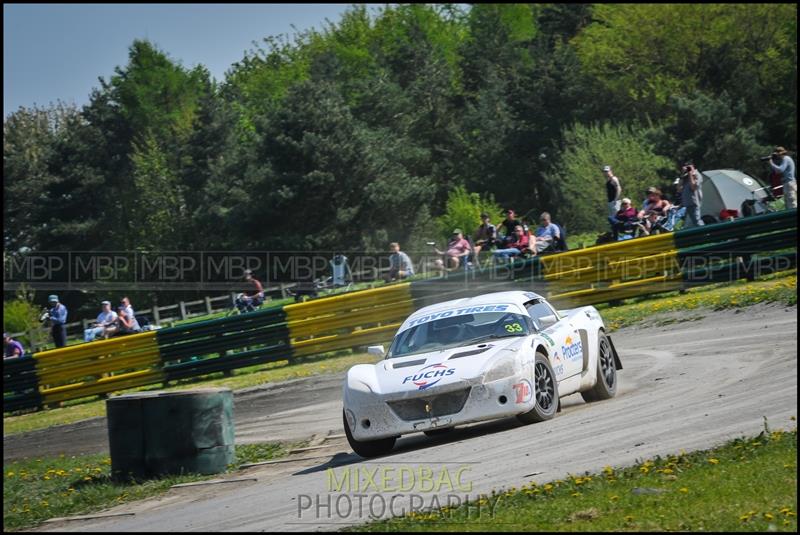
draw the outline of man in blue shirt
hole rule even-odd
[[[536,248],[537,252],[542,252],[552,247],[555,242],[560,238],[560,234],[559,227],[551,222],[551,218],[549,212],[543,212],[540,217],[540,225],[536,230],[534,234],[536,241]]]
[[[56,348],[58,348],[66,346],[66,332],[67,310],[65,306],[60,303],[57,295],[49,295],[48,300],[50,307],[48,312],[51,323],[51,332]]]
[[[786,209],[797,208],[797,187],[795,171],[795,164],[793,160],[788,154],[785,148],[780,146],[775,148],[771,156],[769,163],[774,172],[780,175],[783,188],[785,207]]]

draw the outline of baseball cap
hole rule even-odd
[[[659,191],[657,188],[653,187],[649,187],[646,191],[647,194],[655,193],[659,193]]]
[[[631,202],[632,201],[628,198],[624,198],[622,199],[621,200],[621,204],[630,204]]]
[[[109,301],[106,300],[101,302],[101,305],[111,305],[110,301]]]
[[[59,301],[58,296],[54,294],[48,297],[48,302],[55,302]]]
[[[488,213],[484,212],[480,215],[481,220],[482,219],[484,218],[488,218],[491,216]]]
[[[603,172],[606,172],[611,171],[611,167],[607,165],[605,165],[602,169]]]
[[[457,234],[462,233],[462,230],[459,228],[457,228],[453,230],[453,234]]]

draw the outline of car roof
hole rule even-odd
[[[447,301],[427,306],[413,313],[406,321],[410,320],[416,317],[428,314],[435,311],[491,304],[513,304],[523,309],[525,303],[534,299],[543,298],[542,296],[533,292],[525,291],[505,291],[483,294],[478,296]]]

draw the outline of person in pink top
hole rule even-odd
[[[507,248],[494,250],[492,254],[495,260],[502,259],[508,259],[515,256],[518,256],[524,252],[529,251],[535,255],[536,253],[536,247],[535,242],[531,244],[530,236],[528,232],[525,231],[521,225],[517,225],[514,229],[513,237],[509,243]]]
[[[451,271],[458,268],[461,262],[463,257],[468,257],[471,252],[471,245],[464,237],[461,229],[454,229],[452,236],[447,246],[447,250],[443,252],[434,247],[437,254],[444,256],[444,260],[438,259],[434,263],[438,269]]]
[[[617,240],[620,232],[629,229],[636,222],[638,222],[637,211],[628,198],[623,198],[621,201],[621,206],[614,217],[609,217],[609,222],[611,225],[614,239]]]

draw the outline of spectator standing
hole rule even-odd
[[[532,248],[529,235],[523,228],[521,224],[515,227],[512,240],[508,242],[507,248],[497,249],[492,253],[495,260],[502,258],[504,259],[508,259],[514,256],[518,256],[528,249],[534,254],[536,254],[535,244]]]
[[[797,187],[794,160],[788,154],[785,147],[777,146],[772,154],[769,163],[774,173],[779,174],[783,188],[785,207],[786,209],[797,208]]]
[[[25,353],[24,348],[21,343],[13,339],[8,333],[4,333],[4,360],[9,359],[20,358],[24,357]]]
[[[622,189],[620,179],[614,175],[610,166],[606,165],[602,169],[606,179],[607,196],[609,217],[614,217],[620,208],[620,202]]]
[[[682,168],[682,174],[679,180],[677,188],[680,198],[681,206],[686,209],[684,220],[684,228],[690,228],[696,226],[704,226],[701,216],[702,192],[702,173],[694,166],[692,162],[687,162]]]
[[[500,242],[505,245],[514,239],[514,234],[516,226],[521,226],[522,222],[518,219],[514,210],[509,208],[502,212],[506,217],[500,225],[503,230],[504,234]]]
[[[111,305],[110,301],[102,301],[101,305],[102,309],[96,319],[95,325],[84,332],[84,339],[86,342],[90,342],[94,340],[99,336],[104,334],[106,330],[116,322],[118,315],[111,309]]]
[[[497,239],[497,227],[490,222],[490,216],[487,212],[480,215],[482,223],[476,230],[473,237],[475,246],[474,247],[474,257],[476,263],[480,252],[483,248],[493,246]]]
[[[548,249],[552,249],[554,244],[560,239],[560,230],[558,226],[552,223],[550,214],[547,212],[543,212],[540,216],[540,224],[534,233],[536,249],[538,252],[542,252]]]
[[[391,253],[392,253],[389,258],[390,268],[388,273],[384,279],[388,282],[395,280],[400,280],[414,275],[413,265],[409,257],[406,253],[402,252],[399,243],[393,241],[389,246]]]
[[[64,305],[60,303],[57,295],[49,295],[48,302],[50,307],[48,310],[48,316],[51,323],[51,334],[56,347],[59,348],[66,346],[66,324],[68,313],[67,309]]]
[[[471,251],[471,247],[469,243],[464,237],[461,229],[455,228],[450,239],[447,246],[447,251],[443,252],[434,247],[437,254],[444,256],[444,260],[438,259],[434,262],[437,268],[443,270],[452,270],[458,268],[463,258],[465,262]]]

